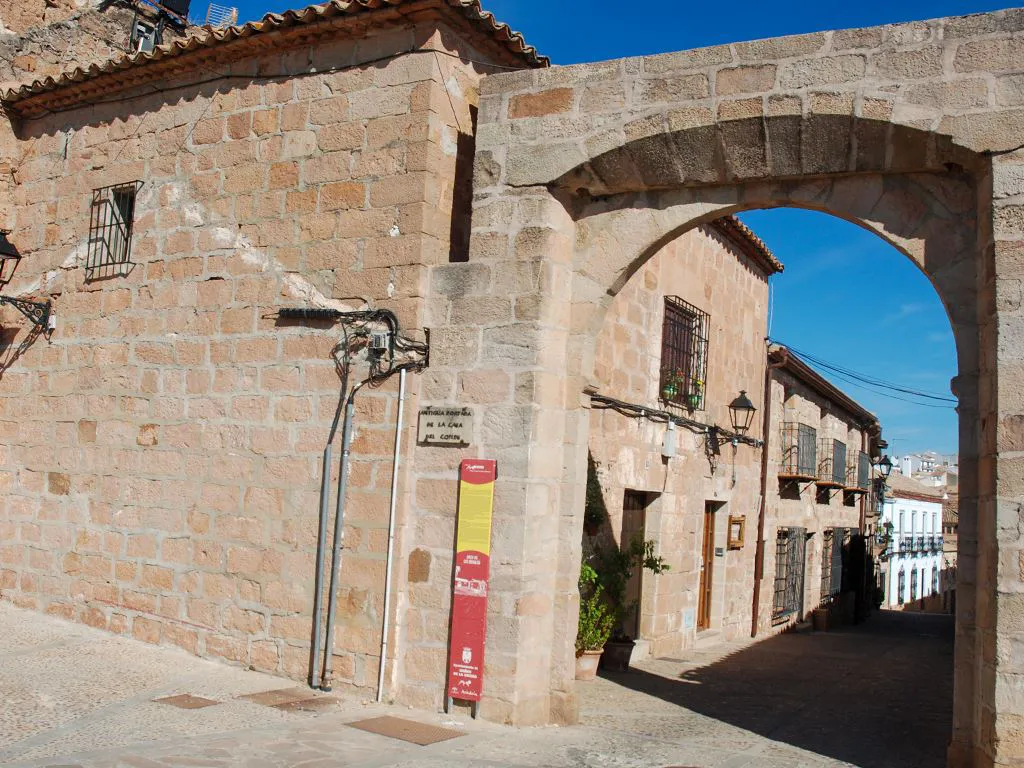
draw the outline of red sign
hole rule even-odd
[[[479,702],[482,695],[487,598],[489,575],[490,539],[496,464],[494,460],[466,459],[461,462],[452,617],[449,663],[448,697]]]

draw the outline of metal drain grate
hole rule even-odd
[[[351,727],[423,746],[456,738],[466,734],[463,732],[437,726],[389,716],[383,716],[354,722],[346,723]]]
[[[220,702],[188,694],[180,694],[157,699],[153,702],[166,704],[183,709],[200,709],[218,704]]]

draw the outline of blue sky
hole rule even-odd
[[[786,263],[786,272],[775,280],[772,336],[797,348],[875,377],[940,394],[948,394],[949,379],[955,374],[954,348],[948,320],[930,283],[908,260],[872,234],[838,219],[805,211],[777,210],[747,213],[742,217]],[[978,12],[1006,7],[1004,3],[961,0],[864,0],[840,3],[805,0],[774,2],[689,3],[678,0],[589,0],[482,0],[485,8],[520,32],[555,64],[571,64],[813,31],[872,25]],[[929,449],[945,452],[956,451],[956,415],[951,409],[921,407],[836,382],[880,418],[894,454]],[[296,6],[283,0],[244,0],[239,6],[242,21]],[[193,16],[206,12],[194,0]]]

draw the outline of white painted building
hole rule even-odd
[[[893,472],[888,481],[885,500],[880,523],[888,532],[887,558],[880,564],[883,588],[882,607],[894,609],[942,610],[943,532],[942,524],[943,504],[942,491]]]

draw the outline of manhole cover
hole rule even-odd
[[[153,700],[157,703],[161,703],[184,709],[199,709],[218,704],[220,702],[188,694],[180,694]]]
[[[283,689],[264,691],[245,695],[237,696],[238,699],[250,701],[257,704],[268,706],[277,706],[311,698],[311,690],[299,687]]]
[[[351,727],[423,746],[459,737],[466,734],[463,732],[423,723],[389,716],[383,716],[354,722],[346,724]]]

